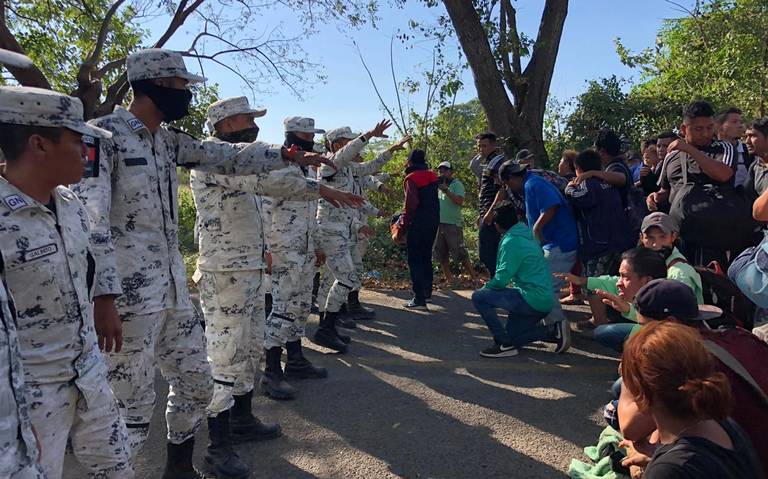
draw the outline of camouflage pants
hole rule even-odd
[[[351,251],[353,262],[359,277],[362,278],[363,272],[363,259],[367,250],[369,243],[369,239],[366,237],[358,237],[357,235],[353,235],[352,242]]]
[[[333,276],[333,283],[325,297],[318,293],[318,300],[321,304],[325,298],[325,311],[338,312],[347,300],[349,292],[359,290],[361,286],[360,279],[353,259],[352,250],[355,244],[350,239],[338,234],[330,233],[320,233],[320,245],[326,253],[326,268],[332,274],[328,275],[328,280]]]
[[[266,328],[264,348],[269,349],[273,347],[284,347],[286,342],[292,342],[304,337],[306,322],[310,312],[311,304],[312,285],[315,269],[315,255],[313,251],[308,254],[291,251],[271,251],[273,266],[271,275],[272,305],[272,310],[266,321]]]
[[[16,471],[9,476],[0,476],[1,477],[9,477],[9,479],[46,479],[46,476],[40,464],[35,463],[33,464],[27,464]]]
[[[200,293],[200,300],[205,320],[208,358],[211,367],[214,384],[212,400],[208,407],[208,414],[215,415],[231,408],[234,403],[233,395],[243,395],[253,390],[255,373],[258,367],[264,342],[264,316],[265,312],[263,270],[249,271],[217,272],[200,272],[200,276],[195,276]]]
[[[127,314],[122,316],[124,344],[121,352],[108,354],[109,373],[108,377],[127,427],[133,456],[137,455],[147,437],[156,397],[154,386],[155,369],[158,365],[162,375],[169,384],[166,413],[168,439],[171,443],[179,444],[192,437],[204,418],[205,410],[211,399],[213,384],[206,354],[204,333],[197,311],[192,308],[177,308],[146,314]]]
[[[125,423],[120,417],[114,397],[101,371],[92,379],[90,391],[84,392],[73,381],[44,384],[27,384],[30,400],[30,418],[35,429],[42,452],[40,463],[49,479],[58,479],[62,477],[64,459],[68,441],[70,441],[73,453],[83,467],[88,470],[89,477],[106,478],[133,478],[134,474]]]
[[[350,247],[350,251],[355,270],[360,279],[363,273],[363,265],[362,261],[370,241],[366,238],[355,238],[354,235]],[[335,279],[328,266],[325,264],[320,268],[321,278],[320,286],[318,290],[318,298],[327,298]],[[325,312],[326,301],[318,299],[318,307],[321,312]]]

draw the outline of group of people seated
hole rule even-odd
[[[755,297],[737,288],[740,264],[734,258],[754,258],[767,209],[765,172],[768,165],[768,119],[758,120],[745,129],[740,110],[731,107],[717,115],[707,102],[697,101],[685,107],[679,133],[664,133],[642,142],[642,164],[633,165],[616,134],[606,129],[597,133],[592,149],[565,152],[557,173],[535,169],[529,152],[507,161],[489,153],[481,181],[492,179],[497,188],[493,203],[481,215],[481,229],[492,227],[499,236],[491,280],[473,294],[472,302],[493,336],[494,344],[481,352],[481,356],[497,358],[517,355],[524,346],[537,341],[554,342],[558,354],[569,348],[571,327],[560,305],[588,303],[592,318],[578,323],[576,330],[621,354],[620,379],[613,386],[614,400],[604,409],[611,431],[623,439],[612,471],[652,478],[763,477],[768,470],[768,448],[759,436],[768,416],[768,345],[763,340],[762,310],[748,300]],[[498,317],[497,308],[509,312],[505,325]]]

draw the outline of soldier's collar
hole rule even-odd
[[[122,107],[117,107],[115,112],[128,126],[132,131],[136,132],[143,129],[148,130],[142,121],[135,116],[129,111]]]
[[[0,205],[12,213],[25,209],[34,207],[37,208],[42,208],[45,206],[30,196],[26,194],[10,183],[3,177],[0,176]],[[57,189],[52,192],[52,197],[55,198],[58,194]]]

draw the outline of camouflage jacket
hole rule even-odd
[[[285,168],[266,175],[230,176],[191,170],[190,181],[198,216],[197,223],[199,243],[198,271],[237,271],[265,269],[264,256],[266,245],[262,221],[261,202],[257,195],[266,195],[297,200],[313,200],[319,198],[319,184],[314,180],[304,177],[296,168]]]
[[[16,472],[20,464],[37,462],[38,453],[36,440],[32,431],[24,382],[24,373],[16,329],[16,318],[14,308],[5,285],[1,255],[0,258],[0,379],[0,402],[3,406],[3,413],[0,422],[0,477],[9,477]]]
[[[318,171],[318,180],[331,187],[344,191],[362,195],[362,178],[375,173],[392,158],[391,153],[385,152],[372,161],[361,163],[354,163],[354,159],[366,144],[364,137],[359,137],[346,145],[331,158],[337,170],[324,164]],[[325,233],[335,233],[349,237],[357,232],[355,228],[359,223],[360,214],[353,209],[343,208],[335,208],[325,200],[318,200],[317,217],[318,228]],[[377,214],[379,212],[367,201],[361,211],[365,215]]]
[[[161,127],[153,135],[138,118],[121,107],[111,114],[90,122],[113,133],[112,139],[93,141],[89,154],[89,164],[83,179],[74,189],[84,202],[91,219],[91,238],[98,265],[94,295],[120,295],[116,301],[120,313],[146,314],[174,307],[174,296],[182,307],[189,306],[184,265],[179,250],[178,225],[178,181],[176,166],[193,167],[221,174],[258,174],[285,167],[286,163],[281,157],[279,146],[271,146],[263,143],[233,144],[212,140],[200,141],[182,132]],[[171,287],[175,288],[175,294],[169,294]]]
[[[262,196],[265,237],[268,251],[275,253],[289,252],[297,253],[301,255],[314,253],[317,240],[316,235],[316,223],[315,218],[317,206],[317,201],[313,199],[296,200],[292,199],[283,199],[270,196]],[[292,164],[289,169],[303,177],[305,176],[304,170]]]
[[[96,389],[91,372],[106,371],[97,345],[91,301],[95,268],[95,261],[89,250],[89,224],[87,212],[74,193],[63,186],[52,191],[52,209],[28,196],[3,179],[0,183],[0,247],[5,261],[6,283],[12,294],[17,311],[18,335],[28,384],[41,384],[74,381],[86,395]]]

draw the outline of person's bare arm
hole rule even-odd
[[[757,198],[753,204],[752,210],[754,219],[761,222],[768,222],[768,190]]]
[[[493,203],[486,213],[482,219],[482,223],[489,225],[492,223],[493,215],[493,211],[496,206],[500,203],[504,201],[508,198],[506,191],[502,187],[497,193]]]
[[[535,237],[541,242],[543,238],[543,228],[553,219],[559,208],[559,205],[555,205],[542,212],[539,216],[534,225],[532,229]]]
[[[729,165],[720,161],[711,158],[695,147],[687,143],[684,140],[680,139],[672,142],[668,147],[668,151],[674,151],[678,150],[686,153],[694,159],[704,173],[715,181],[722,182],[730,181],[734,174],[733,168]]]

